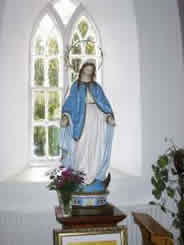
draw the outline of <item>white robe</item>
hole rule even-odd
[[[76,170],[82,171],[86,174],[85,179],[85,184],[90,184],[96,179],[103,181],[106,177],[106,173],[109,167],[111,154],[112,142],[114,131],[114,127],[106,123],[106,114],[100,110],[94,102],[94,100],[87,88],[86,101],[86,109],[84,127],[80,139],[76,142],[72,137],[72,123],[69,113],[68,115],[70,123],[69,124],[70,126],[65,128],[61,128],[60,135],[60,143],[62,151],[61,163],[66,167],[70,167]]]
[[[86,175],[85,183],[90,184],[96,177],[99,171],[100,171],[101,163],[103,159],[103,155],[105,143],[104,144],[105,138],[104,139],[105,127],[105,114],[98,108],[88,90],[87,89],[86,104],[86,114],[85,119],[84,126],[81,137],[79,141],[77,141],[75,148],[75,166],[74,164],[75,169],[83,171]]]

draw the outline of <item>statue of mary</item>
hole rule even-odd
[[[94,63],[90,62],[85,62],[80,69],[78,79],[74,81],[70,89],[69,94],[65,99],[61,109],[60,136],[60,146],[62,150],[61,162],[63,166],[72,168],[84,172],[86,175],[85,180],[85,184],[82,191],[85,192],[99,192],[104,191],[106,187],[107,171],[109,167],[115,122],[114,114],[111,106],[100,84],[95,81],[96,71],[96,67]]]

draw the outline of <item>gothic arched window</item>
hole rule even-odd
[[[72,82],[76,77],[81,64],[88,59],[92,59],[98,67],[99,63],[99,38],[94,24],[85,12],[85,9],[74,0],[60,0],[51,2],[46,7],[43,15],[43,11],[38,23],[33,33],[31,41],[30,55],[31,59],[30,86],[31,101],[30,105],[31,109],[31,117],[30,158],[32,164],[40,164],[57,163],[60,157],[59,140],[59,131],[60,111],[62,104],[66,82],[70,86]],[[74,63],[75,71],[69,69],[69,72],[64,66],[64,51],[66,47],[72,45],[78,40],[82,41],[78,45],[73,48],[70,57],[73,65]],[[100,82],[101,75],[101,71],[97,71],[97,78]],[[69,35],[64,35],[69,32]]]
[[[32,68],[31,72],[32,106],[32,128],[31,132],[32,136],[32,158],[39,160],[45,160],[54,159],[59,157],[60,151],[57,143],[59,134],[59,126],[60,112],[61,100],[63,77],[63,69],[61,59],[61,55],[63,52],[63,44],[61,36],[53,20],[46,14],[41,20],[34,35],[32,44],[31,55],[31,60]]]

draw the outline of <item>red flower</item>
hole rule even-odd
[[[62,170],[62,175],[65,176],[72,176],[73,172],[73,170],[71,169],[67,169],[63,171]]]

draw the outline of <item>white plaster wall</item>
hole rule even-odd
[[[183,108],[183,93],[184,89],[183,76],[183,67],[180,29],[177,5],[175,0],[117,0],[83,1],[82,1],[100,28],[105,56],[104,69],[104,84],[106,91],[112,102],[116,113],[118,126],[113,147],[113,153],[112,164],[120,164],[125,150],[120,142],[127,142],[127,128],[134,116],[131,110],[131,106],[123,103],[129,96],[133,96],[135,91],[131,91],[132,85],[136,85],[136,79],[141,79],[141,99],[142,113],[141,117],[142,129],[142,177],[132,177],[113,170],[112,177],[110,200],[117,205],[147,202],[151,197],[151,186],[149,181],[151,173],[151,164],[164,149],[164,136],[173,136],[177,144],[183,144],[183,125],[184,121]],[[40,11],[48,1],[44,0],[37,1],[1,0],[0,13],[0,75],[1,79],[0,88],[0,109],[1,113],[0,128],[0,162],[1,166],[0,181],[18,173],[28,164],[28,134],[27,130],[28,110],[27,98],[28,76],[28,45],[33,24]],[[125,171],[131,172],[133,165],[125,162],[121,164],[127,164]],[[125,118],[123,112],[128,109],[130,110],[130,118]],[[127,91],[122,90],[125,81],[127,85]]]
[[[93,1],[82,1],[83,3],[90,12],[100,29],[104,54],[104,88],[112,104],[116,117],[116,125],[112,151],[111,165],[113,168],[117,168],[126,174],[141,175],[141,126],[140,117],[141,113],[140,104],[140,73],[139,50],[135,11],[133,1],[126,0],[113,2],[104,0],[100,1],[95,0]]]
[[[117,124],[113,145],[112,162],[113,167],[121,166],[124,172],[133,172],[133,174],[140,174],[140,160],[138,155],[141,151],[137,150],[141,145],[137,138],[140,131],[140,121],[138,117],[140,110],[140,101],[137,100],[139,91],[139,77],[138,46],[135,17],[133,4],[127,0],[122,2],[118,0],[116,6],[112,9],[112,2],[105,3],[104,1],[98,2],[82,2],[95,21],[101,33],[103,49],[105,57],[104,68],[104,87],[115,111]],[[28,66],[29,42],[33,25],[41,10],[47,2],[25,1],[13,1],[6,0],[3,12],[3,24],[1,30],[3,38],[1,42],[2,52],[1,61],[3,62],[2,66],[3,94],[4,105],[9,109],[7,111],[4,107],[2,121],[3,127],[1,127],[4,139],[1,157],[2,159],[2,170],[0,178],[4,178],[20,171],[28,162],[28,131],[27,127],[29,118],[27,95],[28,95],[28,79],[29,71]],[[106,10],[102,16],[101,12],[104,7],[106,3]],[[7,130],[8,128],[9,137],[7,137]],[[13,153],[7,155],[7,151]],[[130,97],[133,98],[130,104]],[[120,152],[125,153],[120,155]]]
[[[143,173],[142,177],[136,177],[126,178],[124,182],[121,177],[112,184],[111,198],[119,203],[126,198],[126,202],[145,202],[151,199],[151,187],[150,182],[151,170],[151,164],[157,159],[158,155],[165,151],[166,147],[164,140],[164,136],[172,137],[178,145],[184,145],[183,134],[183,130],[184,116],[182,112],[184,101],[183,91],[184,93],[183,72],[182,41],[181,40],[180,26],[178,14],[177,1],[169,0],[135,0],[134,3],[136,15],[139,40],[140,50],[141,80],[141,94],[142,116],[142,138],[143,160],[142,165]],[[114,194],[122,192],[122,196]]]
[[[36,18],[39,11],[43,8],[45,1],[5,1],[1,0],[2,7],[0,10],[1,19],[0,30],[0,49],[1,53],[0,58],[0,72],[1,76],[0,93],[1,102],[0,109],[1,113],[0,132],[1,137],[0,144],[0,156],[1,170],[0,179],[3,179],[16,173],[22,169],[27,164],[28,148],[28,131],[27,127],[28,123],[28,100],[27,102],[28,94],[28,67],[29,41],[34,19]]]

